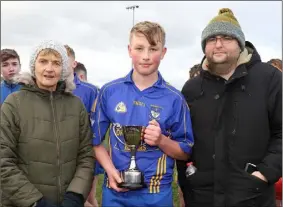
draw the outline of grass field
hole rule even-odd
[[[101,206],[102,190],[103,181],[104,175],[99,175],[99,177],[96,189],[96,196],[99,206]],[[178,188],[178,187],[175,181],[176,181],[174,178],[174,182],[172,183],[173,191],[174,207],[180,207],[179,203]],[[175,176],[173,177],[175,178]]]

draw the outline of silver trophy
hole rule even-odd
[[[142,188],[146,186],[144,182],[144,176],[142,172],[137,168],[137,165],[135,159],[136,152],[138,148],[141,144],[142,138],[142,134],[143,126],[122,126],[122,129],[124,137],[125,143],[130,150],[131,154],[131,156],[130,165],[128,169],[122,172],[121,171],[121,175],[123,182],[117,185],[121,188],[126,188],[132,190],[134,190]]]

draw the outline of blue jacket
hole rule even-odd
[[[95,101],[98,94],[99,89],[95,86],[89,83],[84,82],[80,81],[76,74],[74,74],[74,83],[76,84],[76,88],[73,92],[73,94],[80,98],[82,102],[83,102],[88,113],[91,115],[95,108]]]
[[[194,142],[189,109],[183,96],[178,90],[166,83],[160,74],[157,82],[151,87],[141,91],[136,87],[131,77],[132,71],[126,77],[115,80],[103,86],[100,91],[97,101],[95,112],[95,121],[93,125],[94,136],[93,141],[94,146],[101,144],[108,128],[110,125],[110,155],[114,165],[118,171],[123,171],[129,167],[130,159],[130,153],[124,142],[121,126],[126,125],[134,125],[147,126],[150,120],[155,119],[160,125],[163,134],[178,142],[181,149],[186,153],[190,154]],[[163,187],[170,187],[173,179],[173,172],[175,160],[165,154],[157,147],[150,146],[143,142],[142,145],[138,150],[136,156],[137,167],[145,174],[145,182],[148,186],[147,191],[151,193],[159,193]]]
[[[21,87],[21,85],[17,84],[13,84],[9,83],[6,81],[2,81],[1,84],[1,105],[4,102],[8,95],[14,92],[19,90]]]

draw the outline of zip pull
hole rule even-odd
[[[50,99],[53,100],[53,92],[51,90],[50,95]]]

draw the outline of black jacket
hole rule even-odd
[[[194,163],[198,171],[188,179],[185,178],[185,162],[177,161],[179,182],[184,194],[186,206],[192,207],[221,206],[243,206],[270,207],[275,206],[275,198],[274,183],[281,177],[282,147],[282,73],[272,66],[262,62],[258,53],[251,43],[246,42],[247,46],[252,49],[252,56],[249,62],[239,65],[230,79],[227,81],[220,77],[214,76],[207,71],[202,70],[200,75],[187,81],[181,91],[185,97],[190,108],[195,141],[191,159]],[[244,171],[246,163],[256,164],[258,169],[267,179],[267,183]]]

